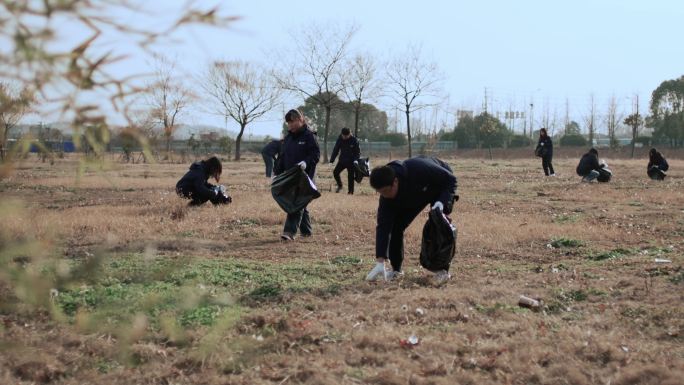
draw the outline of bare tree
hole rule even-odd
[[[8,83],[0,81],[0,160],[4,161],[7,148],[7,143],[10,132],[28,111],[33,99],[31,92],[26,88],[22,90],[12,86]]]
[[[240,144],[246,126],[270,111],[277,105],[280,95],[280,90],[273,84],[272,79],[267,73],[253,63],[239,62],[217,62],[210,67],[202,83],[202,87],[215,103],[215,112],[227,119],[230,118],[240,125],[240,129],[235,142],[235,160],[240,161]]]
[[[437,66],[435,62],[426,62],[422,60],[420,47],[412,46],[408,48],[407,52],[399,56],[387,65],[388,88],[390,89],[390,96],[396,104],[402,108],[406,118],[408,145],[408,156],[412,157],[411,113],[430,105],[425,103],[418,103],[419,100],[422,101],[423,97],[432,96],[438,91],[438,83],[442,78]]]
[[[197,25],[228,26],[240,18],[232,16],[224,16],[219,7],[209,8],[188,2],[177,8],[170,23],[164,22],[153,6],[140,1],[116,0],[102,2],[92,1],[20,1],[0,2],[0,37],[7,46],[0,53],[0,80],[9,79],[20,84],[21,88],[30,87],[41,100],[41,112],[57,113],[60,120],[70,120],[76,137],[84,133],[86,127],[96,125],[106,130],[109,118],[116,116],[130,121],[129,110],[136,107],[131,104],[135,96],[145,91],[134,79],[138,74],[122,74],[114,66],[141,52],[148,56],[152,46],[158,43],[168,42],[175,32],[191,24]],[[78,32],[65,40],[59,26],[68,25]],[[130,43],[114,50],[107,49],[109,41],[125,41]],[[135,24],[131,24],[131,19],[138,20]]]
[[[596,112],[596,105],[595,100],[593,92],[590,96],[589,110],[588,114],[585,118],[585,122],[587,126],[588,130],[588,137],[590,146],[593,146],[596,127],[595,128]]]
[[[363,102],[366,98],[378,96],[380,85],[376,73],[376,67],[374,59],[370,54],[364,56],[359,54],[354,57],[351,63],[347,67],[347,73],[344,77],[346,84],[344,91],[352,105],[354,113],[354,137],[358,136],[360,114],[363,107]]]
[[[166,158],[170,159],[171,143],[174,133],[178,125],[177,120],[191,102],[191,93],[175,75],[175,62],[172,61],[162,56],[157,56],[156,66],[154,74],[154,82],[148,86],[148,102],[151,108],[153,118],[162,125],[166,146]]]
[[[355,24],[344,28],[326,27],[316,24],[306,26],[302,35],[293,35],[294,45],[286,54],[291,55],[294,60],[284,72],[275,72],[274,75],[280,88],[300,94],[314,101],[325,110],[324,141],[324,158],[327,159],[327,143],[329,135],[331,110],[338,108],[339,99],[338,95],[343,91],[344,87],[342,66],[346,55],[348,46],[358,28]]]
[[[617,141],[616,132],[618,125],[622,118],[622,117],[618,111],[617,98],[613,94],[609,100],[608,111],[606,118],[606,122],[610,143],[610,147],[613,148],[617,146]]]
[[[634,158],[635,147],[638,136],[639,131],[639,127],[643,125],[644,121],[639,112],[639,98],[636,94],[636,103],[634,109],[636,111],[624,119],[624,124],[631,127],[632,129],[631,157]]]

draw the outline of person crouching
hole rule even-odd
[[[176,183],[176,193],[180,196],[191,200],[189,206],[198,206],[203,204],[208,201],[212,202],[214,205],[221,204],[227,204],[232,202],[232,198],[226,195],[224,186],[216,186],[209,183],[208,180],[211,176],[219,183],[222,167],[220,160],[215,156],[205,160],[196,162],[191,165],[188,172]]]
[[[649,151],[649,162],[647,166],[647,173],[649,177],[653,180],[664,180],[667,175],[666,175],[665,171],[668,171],[669,167],[668,163],[661,153],[654,148]]]

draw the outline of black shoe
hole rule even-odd
[[[352,191],[348,192],[348,195],[353,195],[354,193],[355,192],[350,192]]]
[[[338,193],[342,190],[343,187],[341,186],[339,186],[337,187],[335,192]]]

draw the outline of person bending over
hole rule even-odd
[[[367,276],[367,280],[385,279],[392,280],[400,274],[404,257],[404,232],[420,212],[429,204],[433,208],[440,208],[446,216],[452,212],[453,204],[459,198],[456,194],[457,180],[448,164],[436,158],[416,157],[401,161],[394,161],[386,165],[373,169],[370,176],[370,184],[380,195],[377,213],[376,240],[376,265]],[[451,277],[446,270],[435,271],[435,278],[439,283],[447,280]],[[390,263],[390,269],[384,266],[388,259]]]

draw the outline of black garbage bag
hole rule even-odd
[[[309,203],[313,200],[321,196],[313,182],[303,170],[299,166],[295,166],[276,176],[271,183],[271,188],[272,196],[278,204],[286,213],[291,214],[303,209]]]
[[[430,211],[428,219],[423,228],[422,242],[420,256],[420,264],[426,269],[431,271],[446,270],[448,271],[452,260],[455,255],[456,247],[457,231],[456,226],[450,223],[439,208]]]
[[[361,183],[364,177],[370,177],[370,167],[369,158],[360,158],[354,165],[354,178],[357,183]]]
[[[216,195],[213,197],[209,199],[214,205],[226,204],[230,204],[232,201],[232,199],[228,194],[225,186],[221,185],[218,185],[213,187],[214,191],[216,191]]]
[[[605,183],[610,181],[612,177],[612,171],[606,167],[603,167],[598,170],[599,174],[599,176],[595,179],[599,182]]]
[[[664,180],[667,175],[663,170],[656,166],[652,166],[652,167],[648,169],[647,173],[650,178],[654,180]]]

